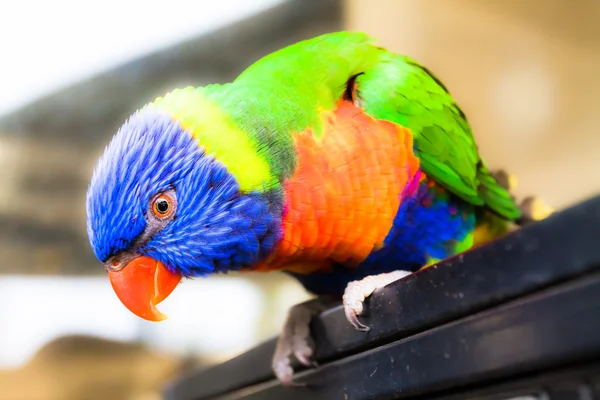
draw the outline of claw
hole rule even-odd
[[[290,387],[301,387],[306,385],[305,383],[301,383],[297,382],[292,379],[294,370],[291,368],[289,357],[284,360],[277,360],[280,362],[274,362],[272,366],[274,372],[276,377],[280,382],[283,386]]]
[[[350,282],[347,286],[343,298],[343,304],[346,317],[349,323],[353,325],[358,331],[368,332],[371,328],[358,320],[358,316],[362,313],[364,300],[372,294],[377,289],[382,288],[395,281],[411,274],[410,272],[398,270],[392,272],[369,276],[361,280]]]
[[[302,345],[298,344],[294,344],[293,353],[296,359],[303,365],[307,367],[311,367],[313,365],[313,361],[311,359],[313,351],[311,347],[309,347],[307,343]]]
[[[347,320],[353,325],[356,330],[366,332],[370,331],[370,327],[361,323],[358,319],[357,313],[350,307],[345,306],[344,309]]]
[[[305,384],[296,382],[292,379],[294,372],[291,362],[292,355],[303,365],[307,367],[315,367],[318,365],[312,360],[313,350],[311,343],[310,328],[310,323],[313,317],[317,315],[328,306],[319,299],[315,299],[295,306],[291,308],[283,330],[278,340],[272,363],[272,369],[277,379],[285,386],[300,387],[305,386]]]

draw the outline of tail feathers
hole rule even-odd
[[[513,231],[519,228],[544,219],[553,213],[554,209],[539,198],[535,196],[528,196],[518,203],[513,193],[518,184],[516,177],[509,174],[503,170],[498,170],[489,174],[496,182],[510,194],[510,201],[517,205],[522,215],[513,222],[507,220],[485,209],[480,209],[477,219],[477,225],[474,232],[474,247],[478,246],[493,240],[503,235],[508,232]]]
[[[508,185],[504,186],[493,173],[492,174],[482,162],[478,169],[477,175],[479,182],[478,193],[488,208],[507,220],[516,220],[520,218],[520,209],[516,203],[514,197],[510,192],[510,188]]]

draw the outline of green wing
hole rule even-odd
[[[444,86],[426,69],[410,58],[390,52],[372,45],[372,39],[362,32],[335,32],[300,42],[266,56],[249,67],[225,90],[213,96],[241,127],[265,147],[274,149],[273,165],[283,165],[292,149],[287,140],[281,140],[292,131],[301,131],[310,126],[316,135],[320,135],[320,111],[333,109],[337,100],[345,93],[348,81],[355,77],[358,84],[358,97],[366,112],[376,118],[392,121],[410,129],[414,134],[415,151],[421,162],[422,169],[432,178],[458,196],[474,205],[485,206],[506,219],[516,219],[521,214],[507,191],[498,185],[480,158],[472,132],[465,116]],[[290,168],[277,167],[275,172],[281,169],[289,174]],[[260,127],[256,127],[256,121],[260,121]]]
[[[421,168],[427,174],[456,195],[468,202],[478,206],[485,206],[503,217],[513,220],[520,216],[520,211],[507,191],[499,185],[489,172],[479,153],[471,128],[464,114],[445,87],[432,73],[412,59],[381,49],[380,62],[372,69],[357,77],[359,99],[366,112],[376,118],[392,121],[413,131],[415,152],[421,161]]]

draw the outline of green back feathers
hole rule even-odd
[[[479,206],[485,206],[505,218],[513,220],[520,216],[520,211],[507,191],[499,185],[491,175],[480,156],[471,128],[464,114],[442,83],[430,72],[411,58],[386,51],[382,49],[379,62],[374,69],[357,78],[359,97],[366,112],[377,118],[389,120],[408,128],[413,132],[415,152],[421,162],[421,167],[424,172],[453,193],[469,203]]]
[[[498,185],[480,158],[471,129],[464,115],[444,86],[428,71],[410,58],[392,53],[371,44],[372,39],[363,33],[338,32],[324,35],[286,47],[259,60],[248,68],[232,83],[196,89],[189,88],[171,93],[155,103],[192,127],[201,144],[222,161],[240,182],[244,190],[264,190],[278,185],[294,171],[296,161],[291,134],[311,127],[318,138],[322,133],[320,115],[322,111],[331,110],[346,91],[348,80],[357,75],[358,98],[365,111],[375,118],[389,120],[410,129],[414,134],[415,151],[425,172],[456,195],[473,204],[487,207],[505,218],[514,219],[519,216],[519,211],[507,191]]]
[[[341,32],[324,35],[289,46],[264,57],[249,67],[234,81],[232,90],[247,92],[248,96],[258,98],[252,100],[261,103],[256,109],[260,118],[266,120],[270,125],[282,127],[287,131],[298,132],[311,127],[319,137],[321,130],[320,112],[324,110],[332,110],[346,89],[346,83],[350,77],[375,66],[378,58],[378,49],[370,45],[371,40],[366,34]]]
[[[211,95],[255,142],[261,144],[261,150],[272,166],[272,173],[282,179],[290,177],[295,168],[295,155],[292,138],[292,133],[312,128],[316,136],[320,136],[322,130],[321,111],[333,109],[345,90],[348,77],[374,64],[377,51],[367,44],[370,38],[363,34],[352,34],[350,41],[345,33],[321,36],[294,44],[266,56],[249,67],[232,83],[226,89],[214,91]]]
[[[244,190],[267,190],[278,185],[294,172],[296,159],[293,144],[292,133],[312,128],[318,137],[321,132],[320,111],[333,109],[345,90],[348,77],[374,66],[378,50],[369,45],[370,40],[364,33],[342,33],[321,36],[289,46],[264,57],[246,69],[234,82],[223,85],[212,85],[202,88],[187,88],[174,91],[156,100],[154,104],[183,122],[184,127],[189,128],[208,152],[220,160],[238,180]]]

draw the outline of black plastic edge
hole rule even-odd
[[[429,400],[462,400],[466,399],[491,400],[527,399],[523,396],[530,396],[538,400],[565,400],[570,399],[585,400],[600,399],[600,393],[596,389],[600,383],[600,361],[589,363],[579,363],[567,366],[526,374],[517,378],[495,382],[489,382],[485,385],[477,385],[471,388],[462,388],[451,393],[446,393],[433,398],[429,397]],[[585,392],[594,394],[591,399]],[[565,397],[564,392],[571,394]]]
[[[298,375],[297,381],[307,385],[299,388],[284,387],[274,380],[222,396],[218,400],[272,400],[284,398],[288,400],[373,399],[400,399],[424,394],[431,395],[444,390],[521,374],[571,363],[588,361],[600,357],[600,319],[598,315],[600,304],[600,273],[586,278],[561,285],[482,313],[423,332],[410,338],[397,341]]]
[[[471,314],[599,268],[600,264],[600,247],[597,242],[600,232],[600,195],[555,214],[548,218],[512,233],[494,242],[444,261],[394,283],[376,293],[367,301],[366,314],[362,321],[372,327],[369,333],[357,332],[348,324],[340,307],[331,308],[313,321],[313,334],[316,344],[315,359],[320,362],[327,362],[383,344]],[[274,338],[225,363],[183,377],[166,388],[165,395],[168,400],[205,399],[272,379],[273,375],[270,366],[275,344]]]

